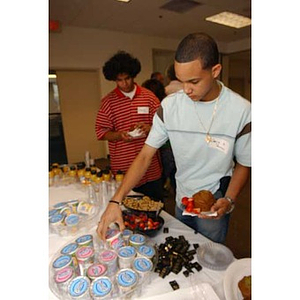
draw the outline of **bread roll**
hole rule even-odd
[[[193,195],[194,203],[194,207],[197,208],[201,208],[199,209],[203,212],[210,211],[212,206],[215,202],[214,196],[213,195],[210,191],[206,190],[201,190]]]
[[[245,276],[238,282],[238,286],[241,292],[244,299],[245,300],[251,299],[251,275],[249,276]]]

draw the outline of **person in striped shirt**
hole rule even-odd
[[[103,67],[103,74],[107,80],[116,82],[116,88],[109,93],[102,99],[96,119],[95,131],[98,140],[107,140],[109,148],[111,169],[114,175],[120,170],[126,173],[131,164],[142,148],[151,128],[153,116],[160,105],[160,101],[151,91],[136,84],[134,80],[141,69],[141,65],[138,59],[133,57],[124,51],[119,51],[106,62]],[[133,189],[135,191],[163,201],[163,182],[161,178],[162,170],[159,154],[157,153],[150,162],[146,172]]]

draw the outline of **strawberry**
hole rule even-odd
[[[185,207],[188,203],[188,199],[190,198],[186,197],[183,197],[181,201],[184,206],[185,204]]]

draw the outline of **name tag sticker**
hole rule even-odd
[[[212,138],[212,140],[209,144],[209,147],[214,148],[223,152],[226,154],[227,154],[229,148],[229,144],[228,141],[218,138]]]
[[[138,107],[137,109],[137,113],[140,114],[149,114],[149,107]]]

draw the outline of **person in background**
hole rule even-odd
[[[169,140],[167,140],[167,142],[159,149],[161,157],[163,169],[163,178],[164,186],[165,190],[169,190],[170,185],[173,189],[174,193],[176,193],[176,182],[175,178],[176,170],[176,166],[171,146]],[[166,96],[165,89],[161,82],[155,79],[148,79],[141,85],[144,87],[152,91],[157,97],[161,102]]]
[[[251,107],[250,102],[228,88],[223,83],[217,79],[220,74],[222,67],[219,61],[219,53],[217,45],[213,38],[204,33],[194,33],[188,35],[180,42],[175,55],[175,68],[176,76],[183,85],[183,90],[167,96],[162,102],[154,117],[152,127],[144,146],[130,167],[121,185],[112,199],[119,203],[133,186],[140,180],[158,149],[170,138],[172,148],[177,166],[176,179],[176,218],[193,228],[198,232],[215,242],[224,243],[226,236],[230,214],[238,202],[238,197],[249,177],[251,162]],[[184,207],[181,201],[183,197],[190,197],[202,190],[207,190],[214,194],[216,200],[210,210],[217,215],[211,216],[199,213],[197,217],[183,215]],[[98,224],[97,233],[104,241],[107,228],[113,221],[119,225],[121,231],[125,228],[120,207],[115,203],[109,203]]]
[[[119,169],[125,173],[142,148],[152,125],[153,116],[161,103],[154,94],[147,89],[136,84],[134,80],[141,69],[141,65],[138,59],[123,51],[119,51],[106,62],[103,67],[103,72],[105,79],[116,82],[116,88],[113,90],[102,99],[99,110],[97,114],[95,127],[96,135],[98,140],[107,140],[109,148],[111,169],[114,176]],[[163,193],[162,170],[159,153],[156,153],[149,163],[142,177],[132,186],[133,190],[154,198],[163,199]]]
[[[178,80],[176,76],[174,67],[174,63],[171,65],[170,65],[167,71],[167,76],[169,80],[169,82],[167,86],[165,88],[166,95],[168,95],[183,89],[183,87],[182,83]]]
[[[153,72],[150,77],[150,79],[155,79],[159,81],[164,85],[164,77],[162,73],[160,72]]]

